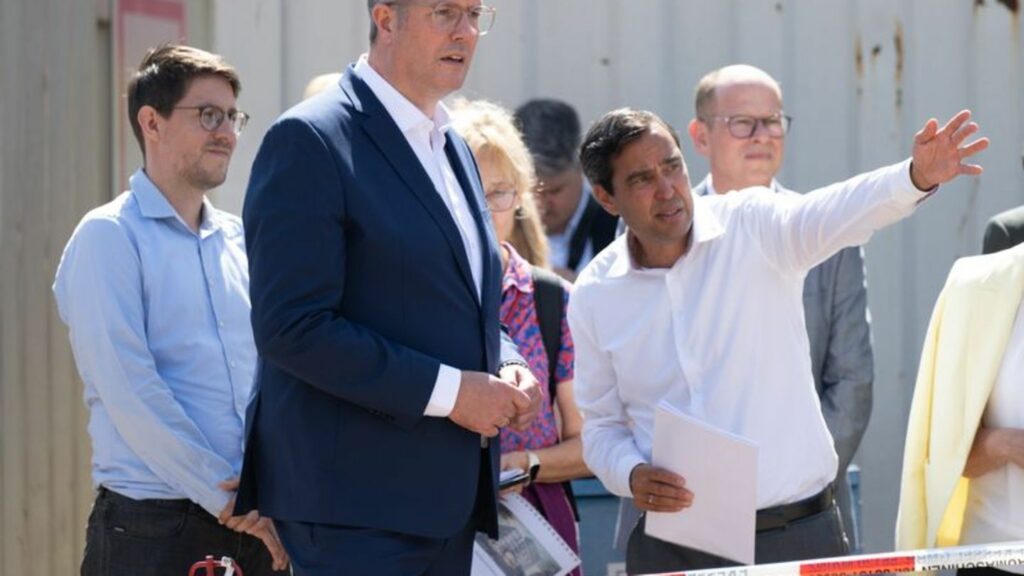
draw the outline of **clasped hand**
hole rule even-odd
[[[459,390],[454,407],[449,417],[458,425],[487,437],[497,436],[501,428],[510,426],[521,431],[531,424],[540,408],[541,392],[536,378],[524,367],[516,365],[503,367],[498,378],[487,373],[463,371]]]
[[[261,540],[269,552],[272,558],[272,568],[276,571],[283,571],[289,566],[289,558],[277,534],[272,519],[265,517],[261,517],[257,510],[253,510],[244,515],[234,516],[235,496],[232,496],[228,503],[217,517],[220,524],[236,532],[249,534]],[[239,486],[239,478],[233,478],[217,484],[220,489],[230,492],[236,492]]]

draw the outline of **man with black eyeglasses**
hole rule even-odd
[[[812,372],[825,421],[833,438],[839,463],[835,484],[836,498],[848,537],[853,534],[851,500],[845,474],[868,426],[872,405],[873,361],[862,247],[855,246],[842,249],[807,273],[803,291],[804,313],[810,345]],[[782,165],[785,139],[791,120],[784,112],[781,88],[774,78],[758,68],[746,65],[732,65],[711,72],[702,78],[696,89],[694,118],[688,126],[696,151],[708,159],[711,173],[692,190],[698,196],[721,194],[762,185],[784,195],[798,194],[779,185],[775,178]]]
[[[225,180],[231,156],[248,117],[235,106],[241,84],[236,71],[219,56],[187,46],[167,45],[148,51],[127,88],[129,121],[143,154],[144,165],[131,176],[129,190],[83,217],[64,250],[53,288],[61,318],[66,323],[90,414],[89,427],[93,450],[92,474],[98,493],[88,522],[86,546],[81,573],[86,576],[188,574],[192,565],[210,555],[232,557],[247,575],[267,575],[287,567],[287,557],[270,520],[255,512],[234,516],[234,500],[243,458],[244,417],[256,367],[256,351],[250,326],[247,263],[240,218],[215,209],[205,195]]]
[[[477,0],[369,0],[370,48],[337,83],[286,112],[268,131],[253,166],[243,214],[252,275],[253,328],[260,355],[259,380],[239,498],[242,511],[254,507],[273,518],[298,576],[337,574],[398,575],[469,575],[475,533],[497,533],[498,431],[505,426],[525,427],[537,412],[540,394],[536,381],[499,325],[502,266],[477,169],[468,146],[453,130],[443,98],[462,87],[479,40],[491,27],[496,11]]]

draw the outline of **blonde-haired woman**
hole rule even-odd
[[[574,350],[564,312],[568,304],[569,285],[552,274],[538,274],[533,268],[547,268],[548,250],[538,211],[531,192],[535,179],[532,159],[508,111],[492,102],[460,100],[453,106],[453,127],[466,140],[476,157],[484,187],[486,200],[502,248],[503,272],[501,319],[540,383],[543,395],[541,413],[524,433],[505,428],[501,431],[502,468],[536,469],[537,475],[522,493],[546,518],[570,546],[578,553],[578,539],[571,497],[566,481],[590,475],[583,461],[580,436],[582,420],[574,399],[572,386]],[[544,276],[543,282],[559,282],[562,294],[560,326],[555,366],[550,365],[542,335],[536,301],[535,276]]]

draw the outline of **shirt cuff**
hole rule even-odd
[[[211,492],[205,494],[200,497],[199,505],[216,518],[218,517],[221,512],[228,504],[231,500],[233,494],[215,487]]]
[[[899,175],[899,182],[895,196],[900,203],[910,207],[915,207],[929,198],[939,189],[940,185],[936,185],[927,191],[922,191],[915,186],[911,178],[911,167],[912,159],[908,159],[895,165]]]
[[[647,461],[638,454],[624,457],[618,464],[613,473],[615,477],[608,487],[610,491],[622,497],[631,498],[633,497],[630,484],[630,475],[635,467],[642,464],[647,464]]]
[[[447,365],[441,364],[439,369],[433,390],[423,416],[447,418],[453,410],[460,387],[461,377],[461,371]]]

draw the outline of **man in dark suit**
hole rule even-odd
[[[582,135],[581,124],[576,110],[568,103],[553,99],[534,99],[523,104],[515,112],[516,122],[532,155],[538,179],[535,191],[549,244],[551,268],[570,281],[602,250],[615,238],[617,219],[602,208],[593,197],[590,185],[583,175],[578,155]]]
[[[984,235],[983,246],[983,253],[986,254],[1003,250],[1014,246],[1024,241],[1024,206],[1019,206],[996,215],[987,223]]]
[[[370,53],[348,68],[338,84],[285,113],[268,131],[254,164],[243,214],[250,259],[253,331],[260,356],[257,394],[250,406],[250,429],[239,497],[239,510],[254,507],[273,518],[298,576],[328,574],[469,574],[474,532],[496,533],[497,442],[489,442],[503,425],[525,426],[536,411],[540,392],[510,340],[502,337],[498,322],[501,265],[476,166],[467,145],[451,130],[441,99],[462,86],[478,39],[492,23],[494,10],[475,0],[459,0],[428,5],[417,2],[368,0],[371,20]]]

